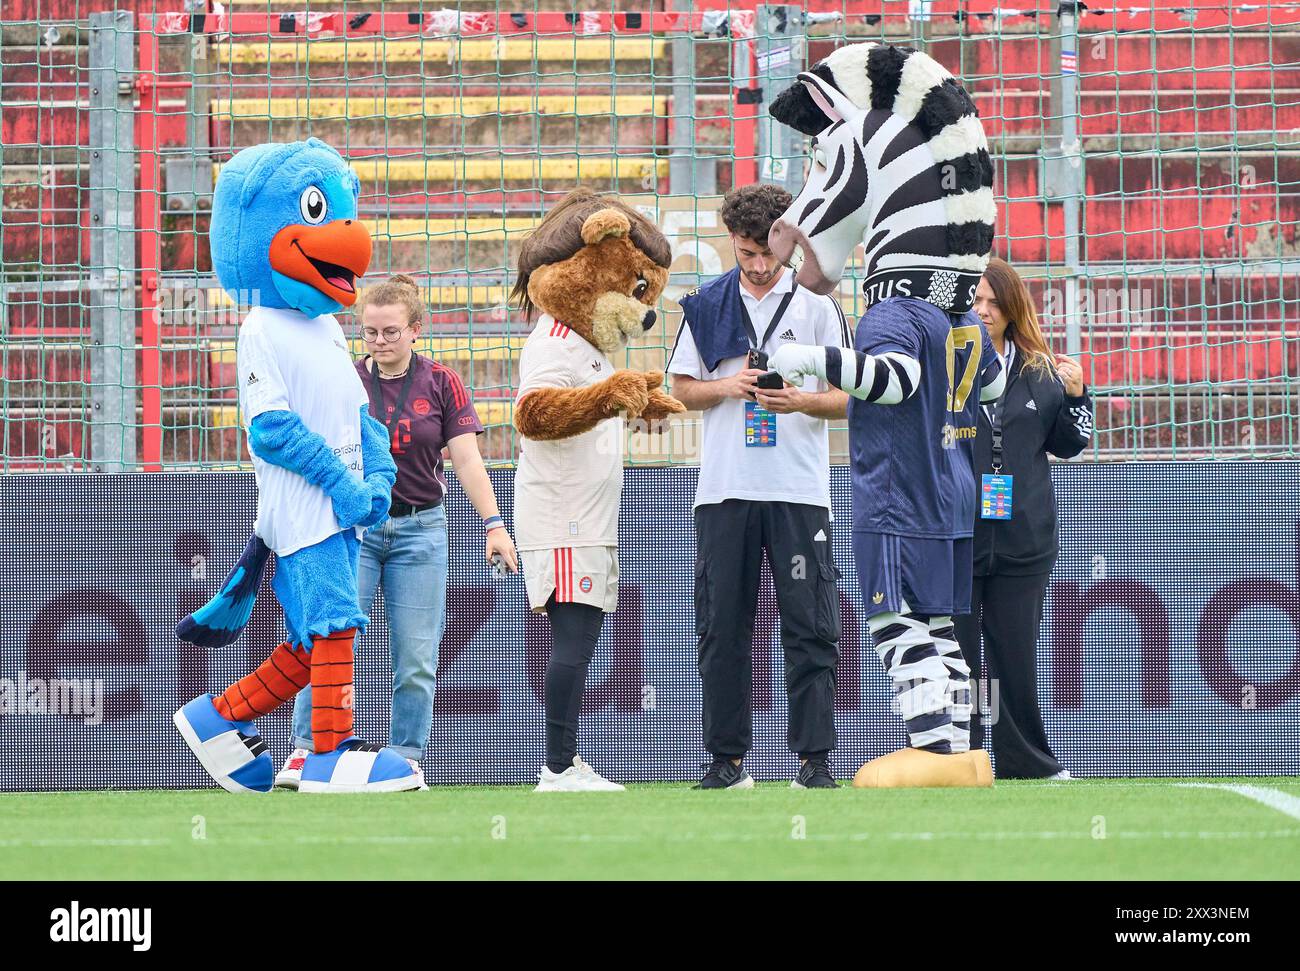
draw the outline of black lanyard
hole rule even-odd
[[[370,397],[373,417],[378,418],[389,431],[390,437],[392,432],[392,423],[398,420],[403,413],[413,382],[418,356],[412,352],[406,374],[401,386],[397,402],[390,419],[385,409],[382,385],[377,362],[371,357],[371,393]]]
[[[741,297],[741,311],[748,338],[753,349],[761,350],[772,336],[795,294],[798,285],[792,281],[791,290],[787,292],[781,301],[773,317],[761,343],[757,342],[757,334],[743,297]]]
[[[1000,472],[1002,467],[1003,443],[1003,419],[1004,405],[1014,379],[1010,372],[1018,354],[1010,358],[1007,367],[1007,376],[1003,391],[999,398],[987,405],[991,426],[991,466],[994,473]]]

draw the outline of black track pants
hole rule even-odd
[[[972,701],[971,748],[981,747],[986,728],[991,731],[998,778],[1042,778],[1062,770],[1047,740],[1038,698],[1036,652],[1049,574],[1020,576],[997,575],[973,578],[971,613],[953,618],[962,652],[971,670]],[[981,664],[981,633],[983,653]]]
[[[789,702],[788,743],[791,751],[804,756],[830,751],[836,744],[833,709],[840,626],[836,568],[831,552],[831,526],[827,508],[799,503],[729,500],[696,508],[697,551],[695,587],[699,669],[703,687],[703,737],[705,748],[717,758],[744,756],[752,746],[752,644],[762,561],[765,551],[772,572],[779,611],[786,688]]]

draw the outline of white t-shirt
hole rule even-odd
[[[237,348],[238,384],[242,416],[246,430],[257,415],[276,410],[294,411],[310,431],[320,434],[357,479],[364,477],[359,409],[369,401],[352,361],[342,329],[332,314],[310,318],[298,311],[256,307],[251,310],[240,327]],[[341,530],[328,494],[296,473],[252,456],[258,488],[258,506],[255,533],[281,557],[325,539]],[[358,538],[365,531],[357,526]]]
[[[729,398],[704,411],[695,507],[733,499],[792,502],[831,507],[829,483],[829,426],[827,420],[797,413],[776,415],[776,446],[747,446],[745,439],[745,401]],[[770,355],[785,343],[851,347],[851,338],[835,298],[818,295],[799,287],[776,328],[761,348]],[[722,360],[714,371],[705,370],[689,327],[683,320],[667,372],[710,381],[735,375],[746,368],[747,358],[743,356]],[[784,269],[780,279],[759,301],[738,280],[737,285],[760,341],[785,295],[792,289],[793,273]],[[828,386],[810,376],[801,387],[806,392],[826,391]]]
[[[522,438],[515,476],[514,503],[515,543],[520,551],[591,546],[617,546],[619,509],[622,489],[623,420],[613,416],[583,434],[552,441]],[[575,332],[544,313],[522,348],[520,360],[520,382],[515,405],[529,392],[544,388],[579,388],[607,380],[616,370],[606,355]]]

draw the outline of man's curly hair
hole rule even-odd
[[[731,190],[724,198],[721,210],[721,217],[728,230],[733,234],[749,238],[762,245],[766,245],[771,226],[790,206],[793,200],[791,194],[783,188],[768,184],[753,184]]]

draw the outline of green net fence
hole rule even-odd
[[[262,0],[128,4],[9,0],[0,27],[0,173],[2,464],[4,471],[247,468],[233,373],[239,314],[213,278],[207,244],[212,185],[220,165],[246,145],[317,135],[349,156],[362,181],[361,216],[376,240],[368,283],[402,271],[421,282],[429,309],[417,350],[460,371],[489,430],[481,446],[490,463],[512,463],[517,445],[510,421],[518,351],[529,328],[507,301],[519,244],[548,206],[576,184],[619,193],[656,220],[673,244],[672,278],[657,326],[616,364],[663,368],[678,328],[677,297],[735,262],[717,210],[727,188],[756,181],[801,185],[805,141],[766,120],[766,105],[799,70],[845,42],[880,39],[924,48],[960,77],[974,95],[991,142],[999,207],[996,249],[1026,276],[1055,349],[1078,356],[1097,403],[1097,434],[1083,460],[1295,456],[1300,289],[1300,3],[1149,2],[1140,8],[1050,2],[1013,10],[985,0],[813,0],[793,5],[711,2],[516,2],[304,4]],[[689,416],[667,436],[629,443],[633,463],[692,463],[699,416]],[[851,320],[860,312],[856,266],[837,295]],[[844,423],[832,425],[833,459],[846,460]],[[357,320],[344,313],[342,324],[361,354]]]

